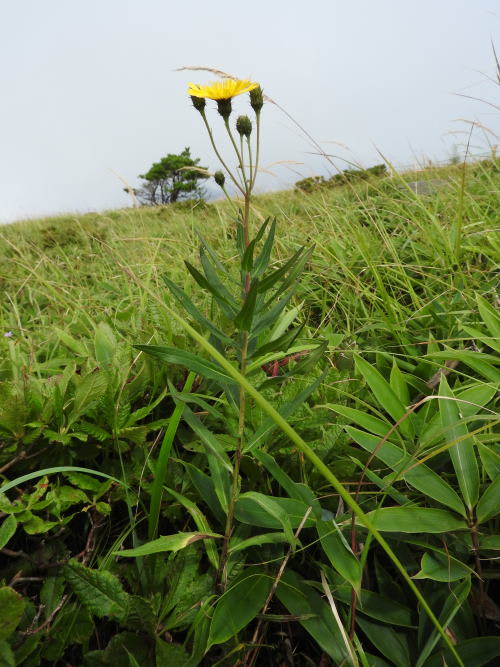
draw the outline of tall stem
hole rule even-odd
[[[229,118],[224,118],[225,127],[234,149],[237,156],[240,168],[243,181],[245,185],[245,198],[249,193],[249,189],[251,188],[251,184],[247,181],[245,171],[243,160],[243,154],[239,150],[229,125]]]
[[[258,171],[259,160],[260,152],[260,110],[256,114],[256,153],[254,171],[253,178],[250,184],[250,190],[253,190]]]
[[[217,585],[224,590],[226,586],[227,574],[226,569],[228,557],[229,543],[233,530],[235,506],[239,495],[239,476],[242,454],[244,447],[244,436],[246,405],[246,391],[243,385],[239,387],[239,405],[238,436],[233,465],[233,473],[225,530],[224,539],[217,576]],[[249,235],[250,192],[247,188],[242,222],[245,247],[247,248],[250,242]],[[243,331],[240,362],[240,372],[242,376],[246,375],[249,335],[249,331]],[[250,287],[250,273],[246,272],[244,278],[243,299],[247,298]],[[248,189],[251,184],[247,183]]]

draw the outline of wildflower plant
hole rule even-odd
[[[336,664],[358,664],[353,646],[357,602],[370,541],[378,542],[427,615],[451,653],[462,664],[440,622],[385,538],[328,466],[288,422],[321,385],[326,375],[314,370],[323,358],[328,342],[309,338],[305,325],[295,323],[300,309],[292,302],[313,248],[301,247],[279,267],[271,262],[277,222],[268,218],[254,231],[251,216],[252,195],[259,169],[261,114],[265,99],[260,85],[248,80],[227,80],[204,86],[189,84],[189,95],[204,124],[221,167],[213,178],[229,199],[225,183],[231,181],[243,200],[235,221],[236,266],[222,258],[201,235],[200,262],[202,271],[185,261],[190,277],[213,299],[209,319],[181,287],[164,275],[165,285],[191,321],[163,303],[168,312],[211,359],[195,352],[162,345],[136,345],[139,350],[170,364],[181,365],[188,372],[182,389],[170,385],[170,392],[176,403],[155,464],[148,520],[149,543],[116,553],[123,557],[141,557],[163,552],[178,552],[201,540],[211,569],[203,578],[208,587],[200,600],[201,609],[193,624],[193,660],[198,660],[214,646],[230,642],[260,614],[264,616],[275,597],[293,616],[318,616],[318,621],[301,620],[304,627]],[[329,605],[289,566],[300,543],[301,531],[314,527],[321,548],[328,561],[330,586],[341,580],[350,590],[349,637],[339,616],[332,626]],[[321,504],[309,485],[296,483],[273,457],[279,428],[288,442],[304,455],[342,500],[337,518]],[[185,468],[199,503],[211,512],[207,517],[198,504],[165,484],[174,440],[182,422],[197,442],[198,457],[190,461],[177,460]],[[158,538],[161,504],[165,491],[189,512],[198,530]],[[233,151],[236,168],[219,150],[207,112],[207,100],[214,100]],[[249,645],[237,646],[233,651],[243,653],[243,665],[256,665],[264,632],[261,620],[256,621]],[[252,113],[233,120],[232,98],[248,93]],[[368,531],[367,545],[361,558],[355,553],[355,525]],[[259,551],[260,566],[247,564],[247,552],[264,544],[272,551]],[[353,526],[351,547],[341,533],[341,525]],[[310,376],[290,392],[290,380],[302,375]],[[327,579],[323,573],[321,586],[331,604]],[[279,388],[286,398],[278,403],[272,391]],[[266,567],[264,554],[278,554]],[[255,485],[255,476],[264,476],[265,484]],[[272,488],[279,487],[284,496],[273,495]]]

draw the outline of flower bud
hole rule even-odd
[[[260,111],[264,102],[262,89],[260,85],[255,88],[251,90],[249,94],[250,96],[250,102],[252,107],[257,115]]]
[[[193,96],[191,96],[191,98],[194,108],[198,110],[201,114],[203,112],[206,104],[206,102],[205,98]]]
[[[226,99],[218,99],[217,102],[218,110],[219,114],[223,117],[225,121],[227,121],[232,111],[231,99],[230,98]]]
[[[219,185],[222,189],[224,186],[225,180],[225,176],[223,172],[219,170],[214,173],[214,179],[218,186]]]
[[[250,136],[252,129],[252,125],[251,121],[248,116],[242,115],[237,118],[236,124],[236,128],[240,136],[244,136],[248,138]]]

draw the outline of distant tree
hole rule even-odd
[[[147,173],[138,176],[145,181],[141,187],[133,190],[133,192],[141,204],[148,205],[157,205],[168,204],[190,198],[203,199],[205,194],[200,182],[204,179],[209,178],[209,174],[204,174],[205,167],[199,167],[199,159],[191,159],[190,148],[186,147],[179,155],[169,154],[158,162],[153,164]],[[192,170],[186,168],[189,167],[196,167]]]

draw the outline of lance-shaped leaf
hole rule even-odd
[[[260,283],[260,292],[265,292],[271,288],[280,280],[285,277],[288,272],[292,270],[306,250],[305,246],[301,246],[296,252],[284,265],[277,269],[276,269],[270,274],[262,279]]]
[[[368,451],[374,453],[376,457],[387,465],[416,489],[452,509],[462,515],[466,516],[465,507],[459,496],[451,486],[439,475],[428,466],[424,464],[419,464],[413,467],[415,461],[413,457],[404,453],[400,447],[388,441],[381,443],[380,438],[352,427],[346,427],[347,433],[352,437],[354,441]]]
[[[170,488],[166,487],[169,494],[173,496],[189,513],[193,519],[200,534],[206,535],[213,534],[210,526],[205,516],[201,511],[196,504],[181,494]],[[207,553],[209,559],[215,569],[218,569],[219,563],[218,555],[213,541],[207,539],[205,542],[205,546]]]
[[[439,391],[440,395],[450,397],[452,400],[442,399],[439,406],[443,426],[446,430],[446,442],[460,441],[453,444],[448,450],[453,464],[462,496],[470,513],[478,501],[479,491],[479,473],[472,437],[464,438],[468,432],[467,425],[463,423],[459,408],[459,403],[454,399],[454,395],[448,384],[444,374],[441,378]]]
[[[276,227],[276,218],[274,218],[266,240],[260,253],[254,262],[252,273],[253,277],[258,277],[263,274],[268,267],[274,242]],[[259,234],[265,230],[269,221],[269,217],[259,230]]]
[[[169,363],[183,366],[188,369],[200,374],[208,379],[211,379],[224,384],[234,384],[234,380],[222,370],[222,368],[213,362],[204,359],[190,352],[171,347],[156,345],[134,345],[135,348]]]
[[[302,326],[287,331],[279,337],[274,340],[272,340],[258,348],[251,354],[251,359],[259,359],[259,358],[276,351],[287,352],[291,347],[304,328],[305,324],[300,325]],[[315,342],[311,341],[311,346],[313,346]]]
[[[477,522],[480,524],[497,515],[500,513],[500,477],[498,477],[490,484],[489,484],[486,490],[479,500],[476,510]]]
[[[266,496],[262,494],[246,493],[240,495],[235,507],[235,516],[239,521],[248,525],[279,530],[284,528],[287,524],[287,538],[290,542],[290,534],[289,525],[295,529],[300,525],[309,510],[308,503],[290,498],[281,498]],[[312,527],[315,522],[314,515],[310,513],[304,525],[306,527]],[[254,495],[262,496],[258,501]],[[270,501],[267,505],[264,499]],[[268,510],[272,507],[272,511]]]
[[[203,270],[208,281],[224,298],[228,303],[233,304],[236,309],[236,303],[233,296],[220,279],[215,269],[202,247],[200,250],[200,259]]]
[[[200,420],[190,409],[186,404],[183,413],[183,419],[200,438],[205,446],[207,453],[214,455],[231,474],[232,472],[232,467],[224,448],[216,437],[208,428],[204,426]]]
[[[126,618],[128,611],[129,595],[124,590],[118,578],[110,572],[103,570],[95,570],[84,566],[74,560],[70,560],[63,568],[64,575],[82,604],[93,614],[101,618],[105,616],[122,620]]]
[[[211,293],[221,308],[229,318],[234,317],[236,310],[236,302],[228,292],[222,293],[217,286],[208,280],[201,272],[188,262],[184,261],[187,269],[199,286]]]
[[[291,521],[286,511],[281,504],[271,497],[258,492],[246,492],[248,493],[241,494],[238,502],[247,500],[252,502],[259,506],[263,511],[279,523],[288,539],[290,545],[294,546],[296,542],[296,538],[293,536]]]
[[[356,367],[362,375],[372,391],[376,399],[382,408],[396,421],[400,419],[406,414],[407,410],[405,406],[396,395],[390,385],[376,368],[359,356],[355,354],[355,359]],[[412,423],[412,417],[410,416],[401,423],[399,428],[403,434],[410,437],[414,435],[414,431]]]
[[[252,323],[255,311],[259,283],[258,279],[254,279],[251,283],[250,289],[246,296],[244,303],[241,309],[234,319],[234,323],[237,328],[246,331],[251,331]]]
[[[350,548],[335,521],[333,519],[330,521],[317,521],[316,526],[323,550],[331,564],[339,574],[349,582],[356,591],[360,591],[362,571],[360,563]]]
[[[468,524],[462,519],[448,511],[439,509],[415,507],[388,507],[375,510],[366,515],[376,529],[382,532],[425,533],[443,533],[458,530],[468,530]],[[357,520],[360,525],[363,523]]]
[[[184,291],[167,277],[163,275],[163,280],[172,293],[189,315],[204,328],[207,329],[220,340],[231,345],[232,342],[230,338],[220,330],[201,313]]]
[[[148,542],[136,548],[113,552],[113,555],[123,557],[142,557],[156,553],[169,552],[177,552],[200,540],[219,538],[223,538],[221,534],[206,532],[182,532],[172,535],[164,536]]]

